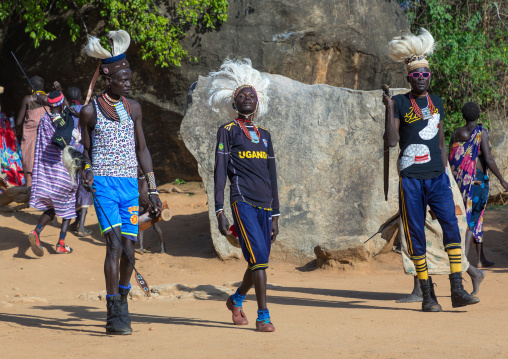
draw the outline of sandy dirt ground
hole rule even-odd
[[[81,238],[68,234],[66,243],[75,249],[71,255],[56,255],[54,249],[60,226],[50,225],[42,232],[45,255],[40,259],[31,252],[26,234],[34,228],[41,212],[31,209],[13,213],[0,213],[0,338],[1,358],[215,358],[236,357],[247,358],[407,358],[506,358],[508,349],[507,332],[508,262],[508,208],[494,208],[487,211],[485,222],[486,254],[497,266],[485,270],[487,274],[479,292],[480,304],[454,310],[451,306],[448,277],[434,277],[438,299],[443,308],[443,313],[422,313],[420,303],[399,304],[394,301],[412,290],[412,278],[403,274],[400,255],[393,252],[376,258],[367,266],[345,271],[321,270],[275,261],[268,270],[269,306],[276,331],[272,333],[255,333],[256,304],[254,293],[249,294],[243,307],[251,324],[240,327],[234,326],[224,302],[242,276],[246,264],[239,260],[221,262],[215,254],[210,240],[205,193],[199,182],[180,186],[195,194],[163,193],[162,199],[167,200],[173,215],[171,221],[162,223],[167,254],[160,254],[158,241],[154,231],[148,229],[145,236],[146,253],[136,255],[138,269],[159,293],[148,299],[135,294],[129,305],[134,333],[130,336],[105,336],[105,301],[98,299],[105,287],[103,273],[104,246],[93,209],[87,218],[87,228],[93,230],[93,236]],[[470,291],[471,284],[466,274],[465,288]],[[283,231],[283,216],[279,222]]]

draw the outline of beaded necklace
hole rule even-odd
[[[235,120],[242,129],[247,138],[252,141],[252,139],[251,135],[249,131],[246,127],[244,123],[244,122],[248,124],[253,126],[255,132],[258,138],[258,142],[261,137],[259,131],[255,125],[250,121],[244,119],[240,119],[238,118]]]
[[[102,95],[104,96],[105,100],[106,100],[110,103],[116,103],[120,101],[122,97],[120,97],[120,98],[116,100],[112,98],[105,92],[103,92]]]
[[[413,109],[414,112],[416,116],[423,119],[422,111],[419,107],[416,102],[416,100],[412,94],[411,92],[410,94],[410,99]],[[435,107],[434,106],[428,93],[426,93],[426,96],[429,110],[432,115],[436,113]]]
[[[118,112],[116,107],[118,106],[120,111],[123,115],[125,110],[128,113],[130,113],[130,106],[127,100],[122,96],[118,100],[114,100],[105,93],[103,93],[97,97],[98,103],[101,109],[107,117],[115,121],[120,121],[125,116],[120,116]]]

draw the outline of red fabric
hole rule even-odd
[[[232,233],[232,236],[236,238],[238,238],[238,236],[235,225],[233,225],[235,224],[231,225],[229,229]]]
[[[49,98],[49,95],[48,98],[48,103],[53,104],[58,102],[62,100],[63,98],[63,94],[61,93],[58,97],[53,99]]]
[[[6,179],[9,185],[18,186],[24,185],[24,177],[23,170],[21,165],[20,150],[14,131],[10,126],[10,122],[4,113],[0,113],[0,152],[2,168],[1,166],[1,172],[7,175]]]

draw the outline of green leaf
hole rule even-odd
[[[500,2],[488,2],[476,0],[398,0],[404,8],[412,30],[416,32],[420,26],[427,28],[433,35],[438,45],[436,50],[430,59],[431,69],[433,73],[431,88],[433,93],[442,97],[445,105],[445,134],[448,139],[453,130],[462,125],[461,108],[466,102],[473,101],[479,105],[482,111],[482,116],[487,116],[488,111],[499,111],[506,114],[503,101],[508,97],[508,88],[503,80],[508,74],[508,63],[507,48],[508,29],[499,14],[508,14],[508,1]],[[490,127],[491,121],[489,117],[483,123]]]
[[[159,2],[151,0],[133,0],[129,1],[111,0],[76,0],[72,2],[61,0],[52,1],[46,0],[3,0],[0,4],[0,21],[10,17],[17,19],[21,17],[25,24],[25,30],[33,40],[35,47],[39,46],[41,41],[51,41],[55,39],[55,35],[46,30],[49,19],[59,15],[59,11],[71,11],[67,18],[67,24],[72,41],[76,41],[80,36],[84,35],[84,24],[88,18],[81,17],[80,10],[84,7],[94,7],[98,9],[98,13],[105,22],[106,33],[109,29],[124,29],[129,32],[133,41],[139,43],[141,59],[154,59],[157,66],[168,67],[171,63],[175,66],[180,66],[182,59],[190,57],[188,51],[182,47],[180,42],[194,25],[200,31],[204,29],[213,30],[217,25],[225,23],[227,19],[228,0],[189,0],[177,2],[174,9],[161,10],[158,6]],[[103,36],[100,43],[109,51],[109,44]],[[96,24],[85,24],[90,29]],[[189,59],[196,60],[196,56]]]

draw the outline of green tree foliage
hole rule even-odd
[[[101,18],[106,22],[106,30],[125,29],[131,36],[133,41],[141,45],[140,53],[143,59],[155,59],[155,64],[165,67],[171,65],[180,66],[182,59],[189,57],[188,51],[182,46],[180,41],[192,25],[197,27],[198,31],[207,31],[215,29],[227,20],[228,0],[193,0],[171,1],[137,0],[126,1],[122,0],[2,0],[0,4],[0,22],[8,18],[17,19],[21,17],[25,24],[25,30],[34,41],[34,46],[38,47],[43,40],[53,40],[57,37],[46,28],[53,16],[62,14],[66,17],[72,41],[76,41],[81,35],[88,34],[88,27],[95,24],[87,24],[83,11],[93,6],[99,10]]]
[[[506,103],[508,75],[508,1],[462,0],[399,0],[406,12],[413,32],[417,33],[419,26],[429,30],[437,42],[437,51],[429,58],[433,73],[431,91],[444,99],[446,112],[445,131],[448,139],[454,129],[463,124],[461,109],[466,102],[473,101],[481,107],[484,124],[490,124],[490,119],[486,117],[487,113],[500,112],[506,117]]]

